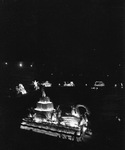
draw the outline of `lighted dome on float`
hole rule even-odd
[[[37,108],[36,106],[35,110],[42,111],[53,111],[54,109],[53,103],[51,102],[49,97],[46,96],[45,91],[42,91],[42,96],[37,103]]]

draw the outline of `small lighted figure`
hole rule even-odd
[[[40,84],[46,87],[51,87],[53,85],[48,81],[45,82]]]
[[[27,92],[24,87],[23,84],[20,84],[17,86],[16,87],[17,94],[21,93],[22,95],[27,94]]]
[[[35,90],[36,90],[40,89],[39,84],[39,82],[35,80],[36,81],[32,81],[32,83],[34,86]]]
[[[80,117],[80,115],[77,110],[74,106],[70,107],[72,108],[71,113],[71,115],[76,117]]]
[[[51,118],[53,122],[57,122],[57,112],[54,110],[52,115]]]
[[[74,81],[72,81],[68,83],[67,84],[65,80],[64,82],[64,86],[71,87],[75,86],[76,85],[72,82]]]

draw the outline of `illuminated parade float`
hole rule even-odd
[[[27,94],[27,92],[24,87],[23,84],[20,84],[17,86],[16,87],[17,94],[22,94],[23,95]]]
[[[65,113],[65,115],[62,115],[62,111],[59,105],[55,110],[53,103],[51,102],[49,97],[47,97],[44,90],[42,90],[42,96],[37,103],[36,108],[32,109],[27,117],[22,119],[22,122],[20,128],[22,129],[29,130],[40,133],[48,135],[53,136],[64,139],[68,139],[68,140],[80,142],[85,141],[91,138],[92,134],[92,133],[88,126],[89,123],[88,118],[87,116],[91,114],[90,113],[87,108],[83,105],[77,105],[76,107],[72,106],[72,108],[71,113]],[[84,113],[82,115],[79,110],[80,107],[84,109]]]

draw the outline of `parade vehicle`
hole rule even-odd
[[[62,114],[62,109],[61,111],[59,104],[58,106],[55,110],[53,103],[54,102],[51,102],[49,97],[45,95],[47,94],[45,92],[42,88],[42,96],[37,103],[36,107],[31,109],[27,117],[22,119],[22,121],[20,127],[22,129],[29,130],[40,133],[48,135],[53,136],[60,138],[69,140],[74,141],[80,142],[85,141],[91,138],[92,136],[92,132],[89,127],[89,122],[88,117],[90,114],[90,113],[86,106],[78,104],[78,105],[75,106],[77,107],[71,106],[71,111],[70,113],[64,112]],[[84,110],[84,114],[80,113],[79,108],[85,109]]]

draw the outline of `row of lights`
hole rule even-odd
[[[22,95],[27,94],[27,92],[24,87],[23,84],[20,84],[17,86],[16,87],[17,94],[21,93],[24,94]],[[34,85],[35,90],[36,90],[40,89],[40,85],[39,81],[35,81],[37,80],[33,81],[32,80],[32,85]],[[99,84],[101,85],[98,84],[96,85],[95,85],[92,87],[90,88],[93,90],[98,90],[100,86],[101,87],[106,86],[103,84],[104,85]],[[43,85],[45,87],[50,87],[53,85],[48,81],[44,82],[40,84]],[[74,84],[72,80],[71,82],[67,84],[66,81],[64,81],[64,85],[62,86],[70,86],[71,87],[76,85]],[[121,82],[122,87],[120,88],[123,88],[123,84]],[[60,86],[61,86],[60,82],[59,85]],[[84,85],[87,86],[87,84]]]
[[[17,65],[19,66],[17,67],[23,68],[24,67],[24,63],[23,62],[19,62]],[[31,66],[30,67],[32,68],[33,67],[33,63],[29,65]],[[7,66],[8,64],[8,62],[3,63]]]

